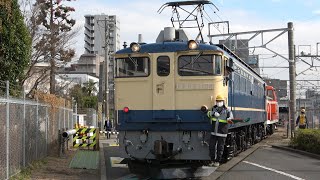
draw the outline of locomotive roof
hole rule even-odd
[[[188,47],[187,42],[162,42],[164,43],[159,43],[145,44],[141,45],[141,50],[138,52],[141,53],[155,53],[170,52],[189,51]],[[219,47],[205,44],[199,44],[199,48],[196,50],[221,50]],[[132,53],[131,49],[130,48],[126,48],[116,52],[116,54],[127,54]]]

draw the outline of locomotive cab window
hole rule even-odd
[[[200,55],[184,55],[179,57],[178,60],[178,64],[179,70],[178,68],[179,75],[184,76],[200,76],[217,75],[221,75],[222,63],[222,57],[218,55],[204,55],[198,54]]]
[[[126,58],[122,58],[116,59],[116,77],[145,77],[149,76],[150,72],[150,59],[147,57],[128,57]]]
[[[166,56],[160,56],[159,58],[158,56],[157,63],[157,74],[160,76],[168,76],[170,73],[170,58]]]
[[[267,90],[267,99],[270,100],[274,100],[274,91],[272,90]]]

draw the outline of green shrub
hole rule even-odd
[[[295,148],[298,149],[309,152],[313,153],[320,154],[320,130],[306,129],[301,129],[296,132],[295,137],[291,139],[290,145]]]

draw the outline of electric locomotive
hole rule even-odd
[[[183,29],[177,29],[169,27],[160,32],[156,43],[146,44],[131,43],[130,47],[115,52],[115,102],[117,121],[117,130],[119,134],[119,146],[122,157],[129,159],[129,168],[134,171],[135,164],[143,163],[150,164],[158,164],[170,162],[197,162],[203,164],[210,160],[209,153],[209,142],[211,127],[210,120],[207,116],[207,112],[215,103],[217,95],[223,95],[226,106],[232,110],[235,120],[239,120],[239,123],[230,124],[224,155],[224,159],[228,160],[257,142],[266,137],[266,132],[272,132],[272,127],[277,119],[277,113],[275,109],[277,105],[274,89],[267,86],[261,76],[225,46],[221,45],[200,43],[189,38]],[[273,95],[267,104],[267,89]],[[269,114],[266,110],[268,105],[273,111]]]

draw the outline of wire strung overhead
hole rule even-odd
[[[198,1],[187,1],[169,2],[161,6],[159,10],[158,9],[158,13],[162,13],[163,10],[167,7],[172,7],[172,14],[171,21],[174,28],[176,23],[177,25],[178,23],[178,28],[194,28],[198,29],[198,34],[195,40],[204,43],[204,38],[202,33],[204,26],[204,12],[206,13],[204,9],[205,4],[206,5],[210,5],[214,6],[219,12],[219,9],[211,2],[207,0],[202,0]],[[186,9],[184,6],[195,6],[192,11]],[[181,17],[182,13],[186,13],[187,14],[185,18]],[[187,23],[193,23],[197,25],[187,25]]]

